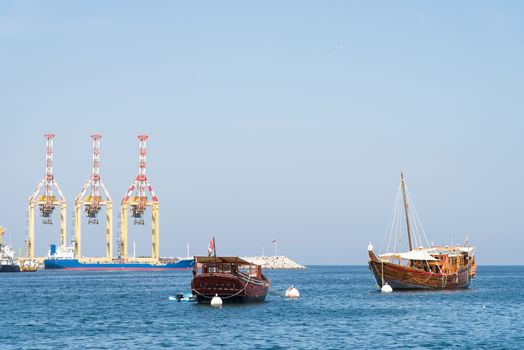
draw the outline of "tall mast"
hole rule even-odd
[[[411,233],[410,221],[409,212],[409,203],[407,198],[405,182],[403,175],[403,173],[401,173],[401,185],[402,189],[403,197],[405,211],[407,230],[409,249],[410,252],[413,248],[412,246]]]

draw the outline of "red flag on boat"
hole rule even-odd
[[[215,250],[215,238],[213,237],[210,242],[208,248],[208,256],[211,256],[212,254]]]

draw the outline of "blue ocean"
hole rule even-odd
[[[524,266],[479,266],[477,278],[468,290],[444,292],[398,292],[383,294],[377,291],[374,280],[366,266],[313,266],[303,271],[267,271],[273,286],[266,303],[250,305],[226,305],[221,308],[167,300],[171,294],[190,291],[191,274],[187,272],[130,272],[42,271],[31,273],[0,274],[0,302],[2,321],[1,349],[150,349],[156,348],[243,349],[347,349],[351,348],[482,349],[519,349],[524,347]],[[295,300],[284,299],[281,294],[292,284],[299,289],[302,298]]]

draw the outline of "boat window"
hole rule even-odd
[[[222,271],[225,273],[230,273],[231,271],[231,265],[227,264],[222,266]]]
[[[257,274],[258,270],[256,266],[250,266],[250,270],[249,273],[250,277],[257,277]]]

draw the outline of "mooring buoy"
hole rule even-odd
[[[385,293],[389,293],[393,292],[393,290],[391,286],[386,282],[382,287],[381,290],[381,292]]]
[[[215,294],[215,295],[211,300],[210,305],[216,307],[221,307],[223,305],[223,301],[222,300],[218,295],[219,294]]]
[[[298,298],[300,297],[300,293],[293,285],[287,289],[285,293],[286,298]]]

